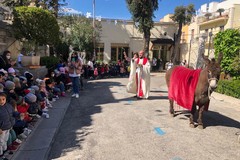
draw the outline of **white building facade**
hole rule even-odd
[[[124,60],[123,52],[126,52],[129,57],[132,57],[133,53],[139,51],[143,49],[143,34],[139,32],[136,26],[132,21],[119,20],[101,19],[102,30],[100,36],[100,42],[96,46],[96,54],[97,60],[107,63],[117,62],[119,60]],[[149,54],[150,61],[154,57],[158,59],[162,59],[164,61],[169,61],[171,54],[174,42],[174,35],[176,32],[177,26],[172,22],[155,22],[154,27],[151,31]]]

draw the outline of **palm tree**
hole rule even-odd
[[[206,20],[209,20],[209,17],[212,16],[212,13],[208,13],[210,12],[206,13],[204,16],[208,19]]]
[[[175,38],[175,44],[173,53],[171,58],[173,63],[176,64],[177,57],[179,54],[179,47],[181,39],[182,33],[182,29],[183,25],[186,25],[190,23],[195,13],[194,5],[192,4],[191,4],[187,6],[177,6],[175,9],[174,14],[171,18],[172,20],[178,24],[178,30],[177,34]]]
[[[225,10],[222,8],[220,8],[216,11],[219,12],[219,15],[222,16],[222,14]]]

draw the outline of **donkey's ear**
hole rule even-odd
[[[220,64],[223,58],[223,53],[221,51],[218,56],[218,60],[217,63]]]

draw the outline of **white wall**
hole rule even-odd
[[[124,45],[129,47],[129,53],[133,52],[137,52],[143,49],[143,34],[139,32],[137,28],[135,26],[132,21],[128,21],[126,22],[118,20],[116,24],[113,20],[103,20],[101,21],[102,27],[102,31],[100,37],[100,43],[104,43],[104,63],[108,63],[110,61],[111,57],[111,44],[115,43],[120,45]],[[170,37],[172,40],[175,32],[176,34],[177,28],[174,22],[156,22],[153,29],[151,31],[151,38]],[[164,36],[164,34],[165,33],[168,35]]]

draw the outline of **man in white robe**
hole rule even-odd
[[[139,53],[139,57],[131,60],[131,70],[129,78],[129,82],[127,85],[127,92],[136,94],[137,98],[142,98],[146,99],[149,97],[150,87],[150,64],[147,58],[144,57],[144,51],[140,51]]]

